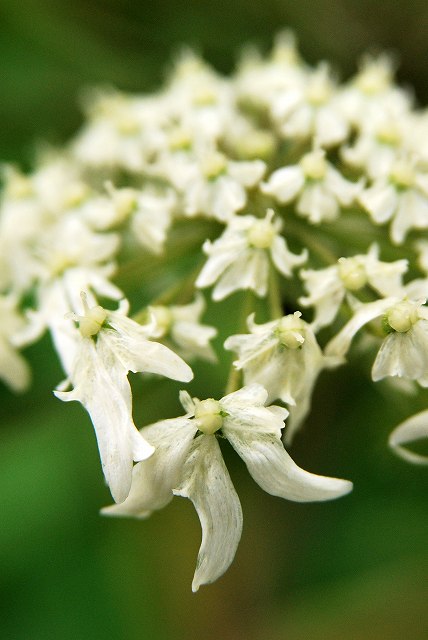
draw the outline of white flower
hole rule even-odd
[[[348,291],[354,294],[368,286],[382,296],[398,295],[402,285],[401,279],[407,268],[407,260],[400,260],[390,263],[383,262],[378,260],[379,248],[376,244],[372,244],[367,253],[339,259],[337,264],[320,270],[302,270],[299,275],[303,279],[308,295],[299,299],[299,304],[315,307],[315,315],[312,325],[315,331],[330,324],[336,316]]]
[[[364,130],[374,121],[376,122],[392,115],[400,116],[406,114],[411,104],[411,96],[393,83],[394,66],[393,61],[387,55],[383,54],[377,57],[367,56],[362,60],[361,67],[357,75],[350,81],[349,85],[343,88],[338,99],[341,108],[353,125]]]
[[[187,382],[192,378],[192,371],[184,361],[166,347],[149,340],[155,329],[154,323],[143,327],[124,315],[125,305],[116,312],[106,310],[99,306],[89,307],[83,296],[84,315],[75,317],[80,327],[76,332],[76,353],[70,377],[54,394],[63,401],[78,400],[90,414],[96,433],[104,474],[114,499],[119,502],[125,500],[130,490],[133,460],[138,461],[152,455],[153,449],[138,432],[132,418],[132,393],[127,377],[128,372],[150,372]],[[63,391],[70,383],[74,386],[71,391]]]
[[[196,286],[202,288],[210,286],[217,282],[212,295],[214,300],[221,300],[237,290],[244,289],[253,289],[258,296],[262,297],[266,295],[270,263],[270,259],[278,270],[286,277],[292,276],[292,269],[306,260],[308,251],[303,250],[301,254],[297,255],[290,252],[284,238],[279,235],[281,224],[280,219],[273,219],[274,213],[270,208],[264,219],[259,219],[252,216],[237,216],[231,219],[223,234],[215,242],[206,241],[202,247],[209,257],[196,281]]]
[[[313,224],[334,220],[339,214],[341,206],[349,206],[356,197],[361,189],[361,184],[357,184],[347,181],[325,158],[325,151],[321,149],[317,149],[303,156],[298,165],[287,166],[274,171],[266,182],[261,184],[261,190],[281,203],[287,203],[297,199],[296,210],[299,215],[307,218]]]
[[[353,486],[349,481],[310,474],[298,467],[289,456],[281,441],[281,430],[288,410],[277,406],[265,407],[268,392],[259,384],[251,384],[217,401],[211,398],[201,401],[182,391],[181,400],[188,413],[183,417],[159,422],[142,430],[143,435],[156,449],[152,458],[135,465],[130,494],[124,503],[106,508],[102,512],[109,515],[146,517],[152,511],[165,506],[175,494],[191,499],[198,513],[202,528],[202,541],[192,586],[193,591],[197,591],[201,585],[213,582],[225,572],[233,560],[241,536],[242,526],[242,513],[240,503],[222,458],[216,435],[222,434],[242,458],[255,481],[270,494],[299,502],[328,500],[348,493]]]
[[[286,90],[273,99],[271,107],[272,116],[284,137],[291,138],[306,139],[313,136],[323,148],[336,145],[344,141],[348,135],[349,129],[349,124],[337,98],[337,90],[331,76],[330,70],[326,64],[321,64],[316,70],[306,74],[302,82]]]
[[[414,452],[403,446],[423,438],[428,438],[428,409],[409,418],[396,427],[389,437],[389,444],[395,453],[410,462],[418,464],[428,464],[428,457]]]
[[[375,223],[382,224],[391,220],[391,238],[394,243],[401,245],[410,229],[428,229],[428,174],[420,171],[414,167],[414,163],[403,158],[394,162],[388,175],[379,177],[369,188],[362,192],[359,198],[360,203],[369,213]]]
[[[229,337],[224,344],[225,348],[237,352],[238,358],[233,364],[238,369],[243,369],[245,384],[258,383],[264,386],[268,392],[268,402],[280,399],[290,406],[290,417],[287,425],[286,442],[290,443],[294,434],[305,418],[309,410],[312,391],[320,371],[327,366],[334,366],[335,361],[324,357],[310,326],[300,318],[301,312],[296,312],[280,319],[260,325],[254,324],[254,313],[248,319],[249,334],[235,335]]]
[[[425,301],[413,301],[406,298],[401,299],[390,297],[371,303],[361,304],[352,318],[326,347],[326,354],[339,357],[343,357],[346,353],[354,336],[361,327],[378,317],[382,317],[382,326],[386,335],[382,343],[372,368],[372,378],[375,382],[388,376],[396,376],[418,381],[421,386],[428,386],[428,308],[424,305]]]
[[[177,305],[165,306],[157,305],[148,307],[148,311],[155,319],[157,328],[156,339],[161,341],[171,348],[187,361],[191,361],[194,357],[216,362],[216,356],[212,346],[208,343],[217,335],[217,329],[211,326],[203,325],[199,322],[201,316],[205,309],[205,302],[202,295],[197,295],[194,301],[187,305]]]
[[[235,213],[243,208],[247,201],[247,190],[256,186],[264,174],[265,168],[264,162],[260,160],[239,162],[230,160],[218,151],[208,150],[203,153],[201,158],[197,157],[192,167],[190,167],[184,183],[180,187],[183,197],[185,215],[191,217],[202,215],[214,218],[222,222],[227,222]],[[174,172],[170,178],[174,183]]]

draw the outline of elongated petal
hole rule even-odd
[[[411,451],[404,446],[414,441],[424,438],[428,438],[428,409],[407,419],[394,429],[389,438],[389,444],[396,454],[408,461],[418,464],[428,464],[428,457]]]
[[[381,315],[398,300],[391,297],[362,305],[351,319],[333,339],[326,345],[325,354],[329,356],[345,357],[353,338],[359,330],[366,324],[375,318]]]
[[[372,380],[377,381],[388,376],[396,376],[416,380],[423,378],[428,375],[428,322],[420,319],[409,331],[402,333],[395,332],[388,335],[383,342],[375,360],[372,370]]]
[[[55,395],[60,399],[66,401],[76,400],[81,402],[90,415],[96,435],[104,474],[115,502],[123,502],[130,491],[133,461],[139,461],[148,457],[153,453],[153,447],[140,435],[133,422],[131,404],[132,400],[130,386],[122,367],[119,367],[112,354],[107,352],[100,356],[92,339],[86,338],[82,340],[73,373],[74,389],[69,392],[56,391]]]
[[[97,349],[110,350],[114,353],[117,359],[123,366],[126,371],[139,372],[149,372],[154,373],[185,382],[190,381],[193,377],[193,373],[190,367],[176,354],[164,345],[148,340],[138,334],[134,335],[108,329],[103,329],[98,336]]]
[[[113,516],[127,516],[139,518],[148,517],[152,511],[160,509],[167,505],[173,497],[173,488],[178,484],[185,459],[188,455],[192,440],[197,430],[195,423],[185,417],[161,421],[141,430],[141,434],[155,449],[154,454],[148,459],[138,463],[133,469],[131,489],[128,496],[124,502],[106,507],[101,511],[104,515]]]
[[[191,499],[200,519],[202,530],[202,543],[198,554],[197,565],[192,585],[192,591],[197,591],[201,585],[211,583],[222,575],[230,565],[233,560],[242,533],[242,512],[240,503],[223,460],[218,443],[214,435],[204,435],[194,439],[192,450],[183,470],[182,479],[179,486],[174,490],[174,494]]]
[[[321,476],[309,473],[297,466],[286,451],[281,441],[271,433],[264,433],[252,429],[247,425],[242,425],[240,429],[235,426],[227,429],[227,438],[246,464],[249,472],[260,487],[270,494],[298,502],[321,501],[337,498],[350,492],[352,488],[352,483],[345,480]]]

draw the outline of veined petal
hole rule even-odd
[[[325,354],[328,356],[344,357],[346,354],[356,333],[366,324],[375,318],[381,315],[397,301],[397,299],[390,297],[370,303],[363,304],[351,319],[333,339],[326,345]]]
[[[178,484],[181,474],[182,468],[197,430],[194,422],[185,417],[161,421],[144,428],[140,432],[149,443],[155,448],[155,452],[150,458],[139,463],[133,467],[131,489],[128,496],[124,502],[106,507],[101,511],[104,515],[143,518],[148,517],[152,511],[160,509],[167,505],[173,497],[173,488]]]
[[[176,354],[164,345],[148,340],[138,334],[124,333],[106,328],[99,332],[97,343],[97,350],[105,352],[111,350],[126,371],[139,372],[149,372],[154,373],[185,382],[190,381],[193,377],[193,373],[190,367]]]
[[[250,248],[241,254],[240,258],[228,267],[219,280],[213,291],[212,298],[216,301],[222,300],[236,290],[247,289],[252,289],[260,297],[265,296],[267,291],[268,272],[269,264],[266,252],[263,250]]]
[[[372,380],[377,381],[388,376],[397,376],[417,380],[428,375],[428,322],[424,320],[419,320],[409,331],[401,333],[395,332],[388,335],[384,340],[380,348],[372,369]]]
[[[244,461],[250,474],[263,490],[271,494],[298,502],[321,501],[337,498],[350,492],[352,488],[352,483],[345,480],[316,475],[305,471],[296,465],[284,448],[282,442],[271,433],[263,433],[251,430],[249,426],[244,425],[238,430],[235,425],[227,430],[227,437],[233,447]]]
[[[75,386],[71,392],[56,391],[55,395],[60,399],[66,401],[76,400],[81,402],[90,415],[96,435],[104,474],[115,502],[123,502],[130,492],[133,461],[140,461],[150,456],[154,449],[141,435],[135,427],[132,417],[132,399],[130,386],[122,366],[119,366],[111,352],[100,354],[93,340],[89,338],[83,338],[77,355],[72,378]]]
[[[428,457],[413,452],[402,446],[417,440],[428,437],[428,409],[409,418],[396,427],[389,437],[389,444],[395,453],[406,460],[418,464],[428,464]]]
[[[217,440],[214,435],[202,435],[195,439],[189,456],[185,464],[180,484],[174,491],[175,495],[189,498],[193,503],[200,519],[202,530],[202,543],[198,554],[197,565],[192,585],[192,591],[197,591],[201,585],[213,582],[225,572],[233,560],[242,533],[242,512],[240,503],[223,460]]]

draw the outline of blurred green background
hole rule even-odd
[[[428,636],[428,520],[427,505],[428,469],[410,466],[394,457],[386,448],[387,435],[398,422],[427,403],[427,395],[417,400],[391,395],[383,383],[373,387],[368,380],[369,363],[363,361],[356,370],[344,369],[324,376],[317,387],[312,414],[290,453],[307,470],[353,479],[355,493],[334,503],[298,506],[264,494],[248,476],[242,463],[226,449],[225,455],[244,509],[244,534],[233,566],[221,580],[193,595],[190,588],[200,536],[198,519],[190,502],[176,498],[170,506],[144,523],[100,518],[98,509],[111,501],[103,484],[94,437],[88,416],[78,404],[62,405],[50,392],[62,376],[47,338],[26,352],[35,369],[32,391],[18,400],[2,387],[0,391],[1,446],[0,453],[1,520],[0,535],[0,637],[9,640],[141,639],[310,640],[425,640]],[[263,4],[240,0],[234,2],[97,0],[0,0],[0,158],[30,166],[35,147],[44,140],[57,145],[68,139],[82,122],[77,96],[88,85],[113,85],[129,91],[148,91],[159,86],[176,51],[184,44],[192,45],[222,72],[232,71],[237,49],[250,40],[267,50],[275,33],[284,26],[295,29],[303,56],[311,62],[329,58],[345,78],[354,71],[357,58],[366,50],[393,50],[400,60],[399,81],[412,86],[421,105],[428,101],[428,6],[426,2],[347,0],[264,0]],[[160,404],[166,417],[177,412],[175,383],[136,382],[138,425],[152,421]],[[212,366],[198,369],[215,394],[222,391]],[[233,311],[233,300],[220,305],[221,315]]]

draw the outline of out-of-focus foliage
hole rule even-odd
[[[322,379],[314,397],[314,412],[292,449],[296,462],[314,471],[353,479],[354,494],[336,503],[304,506],[269,498],[257,501],[259,491],[235,457],[224,451],[245,511],[245,529],[235,564],[221,581],[193,596],[189,585],[199,541],[199,526],[191,506],[177,497],[171,506],[144,523],[101,519],[97,510],[109,501],[108,491],[101,486],[95,441],[86,415],[77,404],[66,412],[50,392],[62,375],[47,339],[28,353],[36,373],[32,391],[19,402],[2,388],[0,402],[1,431],[0,476],[2,501],[0,602],[2,609],[0,636],[11,640],[81,639],[185,639],[196,636],[229,640],[329,639],[422,640],[428,637],[427,584],[427,470],[407,465],[390,454],[385,444],[392,427],[416,410],[411,396],[398,407],[385,402],[381,384],[374,389],[368,384],[364,362],[359,372],[335,371],[336,396],[326,396]],[[2,80],[0,158],[29,165],[37,142],[61,143],[79,127],[78,94],[92,85],[113,85],[132,92],[157,88],[175,52],[184,44],[196,47],[217,68],[227,73],[233,66],[237,50],[249,40],[267,49],[275,32],[287,25],[296,31],[304,57],[310,61],[332,59],[343,77],[355,70],[356,59],[366,50],[394,49],[401,60],[399,80],[414,87],[421,104],[427,102],[428,7],[425,2],[351,0],[227,2],[99,0],[66,2],[50,0],[3,0],[0,6],[0,76]],[[166,416],[175,414],[176,405],[168,406],[167,383],[144,389],[146,414],[137,416],[138,425],[149,422],[160,403]],[[219,314],[233,313],[230,303],[222,303]],[[365,401],[354,404],[357,395]]]

